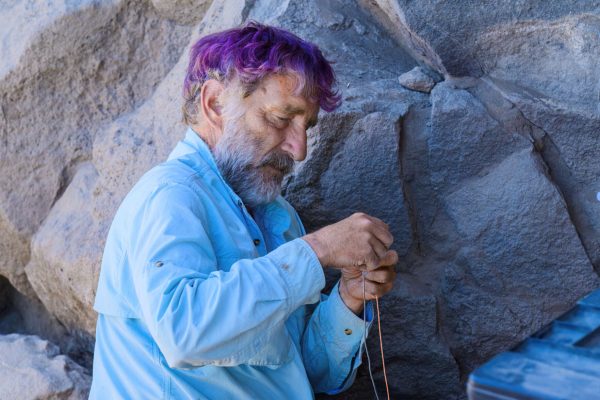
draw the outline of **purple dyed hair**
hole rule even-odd
[[[190,51],[190,60],[184,83],[183,94],[186,102],[183,108],[184,122],[188,124],[196,123],[197,105],[203,83],[209,79],[216,79],[222,82],[229,82],[236,76],[244,87],[244,96],[250,95],[263,78],[273,73],[295,72],[300,79],[299,85],[303,95],[320,106],[324,111],[334,111],[341,103],[341,97],[335,89],[336,81],[334,71],[317,46],[300,38],[285,30],[251,21],[242,27],[219,32],[203,37],[194,44]]]

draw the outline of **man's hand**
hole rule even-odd
[[[393,237],[389,231],[389,226],[380,220],[363,213],[357,213],[345,219],[303,237],[312,247],[324,267],[330,267],[341,269],[342,276],[339,285],[340,296],[348,308],[358,315],[363,309],[363,279],[365,280],[364,295],[365,300],[371,300],[382,296],[391,290],[396,276],[395,265],[398,261],[397,252],[388,249],[393,242]]]
[[[390,256],[388,265],[383,266],[371,271],[365,271],[355,267],[344,268],[341,270],[342,274],[339,285],[340,296],[348,308],[352,310],[357,315],[361,313],[363,309],[363,292],[365,301],[381,297],[392,289],[394,281],[396,277],[395,265],[398,260],[397,252],[389,252],[394,256]],[[365,282],[363,291],[363,278]]]
[[[383,265],[389,265],[394,264],[390,260],[397,257],[394,251],[388,250],[393,241],[393,237],[389,231],[389,226],[380,220],[363,213],[356,213],[349,217],[305,236],[303,238],[313,248],[323,267],[331,267],[339,269],[349,267],[362,267],[371,271]]]

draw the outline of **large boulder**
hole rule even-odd
[[[466,90],[454,87],[450,82],[444,82],[437,85],[432,92],[431,100],[432,104],[432,127],[428,145],[429,153],[429,166],[432,184],[439,195],[453,188],[465,179],[471,178],[475,175],[485,174],[487,170],[512,153],[531,146],[531,141],[517,132],[506,131],[500,122],[489,115],[483,104]]]
[[[103,125],[117,116],[133,109],[152,93],[153,89],[175,62],[190,30],[161,19],[146,2],[68,2],[50,7],[43,1],[25,2],[16,2],[0,10],[1,37],[3,60],[0,76],[0,117],[4,123],[0,124],[0,186],[5,189],[0,192],[0,250],[3,256],[0,262],[0,274],[7,276],[15,287],[28,295],[33,295],[22,270],[29,258],[28,242],[70,182],[79,164],[91,157],[93,138]],[[24,33],[16,40],[16,31]]]
[[[109,221],[96,219],[88,210],[89,205],[94,203],[94,198],[100,194],[96,189],[98,174],[91,163],[83,163],[79,168],[73,180],[62,197],[57,202],[32,240],[32,257],[26,268],[27,275],[37,295],[48,309],[70,330],[86,332],[90,336],[94,335],[96,314],[93,310],[96,283],[98,278],[102,244],[106,235]]]
[[[548,42],[536,42],[534,37],[522,37],[518,33],[527,32],[522,30],[540,24],[550,27],[565,20],[575,17],[585,18],[589,15],[600,15],[600,6],[595,0],[585,0],[574,3],[548,2],[543,0],[525,1],[503,0],[494,2],[470,0],[459,2],[449,2],[441,0],[431,0],[415,2],[408,0],[376,0],[375,2],[393,24],[399,36],[416,57],[431,64],[439,71],[456,76],[471,76],[480,77],[486,73],[489,65],[493,66],[497,56],[503,56],[515,51],[520,52],[527,49],[518,48],[518,44],[526,42],[533,46],[545,47]],[[515,65],[536,65],[531,59],[526,62],[522,60],[513,60]]]
[[[82,400],[87,399],[91,383],[91,378],[83,368],[66,356],[60,354],[59,348],[55,345],[36,336],[12,334],[8,335],[0,335],[0,399],[44,400],[60,399],[69,400]]]
[[[569,217],[565,202],[548,177],[546,166],[532,148],[513,153],[482,177],[475,177],[445,198],[445,208],[457,232],[461,247],[446,267],[442,276],[441,293],[444,299],[441,303],[443,329],[455,355],[465,370],[470,370],[501,350],[508,348],[571,307],[580,298],[600,285],[599,277],[595,273]]]
[[[600,113],[590,110],[583,110],[576,106],[566,106],[561,102],[544,96],[539,93],[521,89],[504,81],[490,79],[489,84],[510,102],[519,112],[522,118],[539,131],[537,135],[542,156],[550,168],[550,175],[567,202],[571,216],[590,259],[596,270],[600,272],[600,204],[596,198],[600,182],[600,160],[597,150],[600,146]]]

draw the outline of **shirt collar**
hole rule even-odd
[[[178,143],[169,155],[168,160],[179,158],[188,154],[197,153],[219,177],[223,182],[227,188],[230,195],[235,203],[242,201],[225,180],[221,174],[218,168],[211,150],[203,139],[189,126],[184,139]],[[255,215],[267,222],[270,229],[277,231],[277,233],[281,233],[289,229],[291,221],[288,213],[280,202],[285,201],[280,196],[272,202],[258,206],[253,210]]]
[[[220,176],[220,174],[212,153],[205,141],[190,127],[188,127],[184,139],[178,143],[167,159],[170,160],[181,157],[187,154],[194,153],[198,153],[205,162]]]

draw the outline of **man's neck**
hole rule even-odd
[[[207,145],[211,151],[213,150],[219,136],[220,138],[220,133],[214,132],[213,128],[207,124],[199,123],[200,124],[191,125],[190,127]]]

